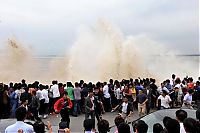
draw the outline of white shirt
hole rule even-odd
[[[33,133],[34,132],[33,127],[33,126],[27,124],[22,121],[18,121],[14,124],[9,126],[5,129],[5,133],[17,133],[19,129],[22,129],[23,131],[23,133]]]
[[[41,90],[39,90],[36,92],[36,96],[38,97],[39,100],[45,99],[44,98],[43,94]]]
[[[192,102],[192,95],[188,95],[190,94],[188,92],[184,97],[183,101],[185,101],[187,103],[191,104]]]
[[[171,102],[171,98],[167,95],[164,97],[161,95],[157,98],[161,100],[161,106],[166,107],[164,108],[169,108],[170,106],[169,107],[169,102]]]
[[[109,89],[108,85],[105,85],[103,88],[104,97],[106,98],[110,98]]]
[[[45,100],[45,103],[49,103],[48,91],[45,89],[43,89],[42,92],[43,95]]]
[[[122,111],[123,113],[127,113],[127,109],[128,103],[123,102],[122,105]]]
[[[186,131],[185,131],[183,123],[179,123],[180,125],[180,133],[186,133]]]
[[[115,90],[116,98],[118,99],[122,99],[122,96],[120,88],[118,88]]]
[[[183,94],[181,86],[181,84],[176,84],[174,88],[177,88],[175,87],[179,88],[179,90],[178,94],[181,95]]]
[[[53,92],[53,98],[61,97],[60,96],[59,88],[57,84],[54,84],[50,89],[51,92]]]

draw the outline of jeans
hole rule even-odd
[[[80,106],[81,100],[74,100],[74,115],[80,114],[81,111]]]

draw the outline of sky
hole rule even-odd
[[[64,53],[73,45],[77,38],[77,32],[81,25],[92,26],[100,19],[104,19],[110,22],[119,28],[125,36],[135,36],[143,34],[154,40],[166,45],[172,49],[179,49],[184,54],[199,54],[199,5],[198,0],[0,0],[0,48],[4,47],[7,39],[13,37],[25,45],[33,49],[36,56],[37,55],[56,55]]]

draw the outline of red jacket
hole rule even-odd
[[[61,98],[57,101],[56,102],[54,105],[54,110],[58,111],[59,112],[60,112],[64,105],[64,100],[65,102],[64,98]],[[69,104],[69,108],[72,108],[72,103],[70,99],[68,97],[67,100]]]

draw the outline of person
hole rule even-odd
[[[148,125],[142,120],[138,120],[136,123],[132,123],[133,129],[134,132],[137,133],[147,133],[148,129]]]
[[[53,94],[52,97],[53,98],[52,105],[54,105],[56,101],[60,98],[60,94],[58,84],[57,83],[59,82],[55,81],[52,81],[52,85],[53,84],[50,89],[50,92]],[[54,112],[53,108],[50,113],[54,113]]]
[[[94,102],[94,98],[93,94],[94,96],[93,91],[91,88],[89,91],[89,95],[88,96],[85,100],[85,119],[89,119],[89,116],[91,116],[91,119],[95,119],[95,114],[94,105],[95,107]]]
[[[121,114],[120,114],[125,120],[126,118],[131,116],[133,110],[132,105],[129,101],[128,103],[128,98],[124,97],[123,100],[123,102],[121,106],[121,112],[120,110]]]
[[[70,99],[72,103],[72,107],[69,111],[71,112],[69,113],[73,115],[73,113],[74,109],[73,111],[74,107],[74,90],[73,86],[71,82],[67,82],[67,86],[63,89],[66,89],[64,90],[68,92],[68,96]]]
[[[104,108],[106,112],[109,112],[111,109],[111,101],[110,97],[108,84],[105,82],[104,83],[103,91],[104,97]]]
[[[42,89],[43,91],[43,87],[41,84],[38,90],[37,89],[36,95],[38,98],[40,102],[39,114],[39,118],[44,117],[45,111],[44,113],[45,109],[45,103],[44,105],[45,101],[45,99]]]
[[[124,118],[120,115],[116,117],[114,121],[115,125],[116,125],[117,129],[115,132],[116,133],[118,133],[118,126],[122,123],[125,122]]]
[[[77,82],[75,83],[74,94],[74,116],[78,117],[76,116],[81,113],[81,106],[80,108],[81,100],[81,88],[79,87],[79,83]]]
[[[44,122],[40,121],[36,121],[33,125],[34,131],[36,133],[45,133],[45,126]],[[54,133],[52,131],[52,127],[50,122],[48,121],[47,120],[48,125],[47,123],[47,127],[49,131],[49,133]]]
[[[32,126],[28,124],[24,123],[24,121],[26,118],[27,112],[26,108],[22,107],[18,107],[15,113],[15,114],[17,121],[15,124],[9,126],[5,129],[5,133],[17,133],[19,129],[23,131],[25,133],[33,133],[34,131],[33,126]]]
[[[9,97],[10,99],[11,113],[11,118],[14,118],[15,116],[15,112],[17,108],[18,104],[18,98],[16,93],[15,92],[14,88],[10,88],[10,93]]]
[[[164,90],[162,90],[162,92],[160,96],[158,97],[157,102],[157,107],[158,105],[158,100],[160,100],[161,104],[160,110],[161,109],[169,109],[170,107],[170,105],[169,105],[172,100],[171,99],[167,92]]]
[[[32,98],[30,104],[28,105],[31,113],[32,113],[33,118],[31,119],[35,119],[38,120],[39,119],[38,114],[39,109],[40,107],[40,103],[38,97],[36,97],[36,91],[34,91],[36,90],[32,91]]]
[[[44,119],[47,118],[47,117],[49,113],[48,109],[49,111],[49,103],[48,90],[47,91],[48,87],[49,86],[43,86],[42,93],[44,97],[45,101],[44,102],[44,116],[43,117]]]
[[[127,123],[123,122],[120,124],[119,123],[118,129],[118,133],[130,133],[130,127]]]
[[[176,118],[180,125],[180,133],[186,133],[185,129],[184,128],[183,122],[187,117],[187,112],[184,110],[180,110],[182,109],[176,111]]]
[[[163,130],[163,128],[161,124],[159,123],[155,123],[153,126],[153,133],[161,133]]]
[[[144,116],[146,111],[146,103],[148,100],[147,95],[143,93],[143,90],[139,90],[139,94],[137,95],[136,100],[138,103],[138,112],[140,117]]]
[[[98,129],[99,133],[105,133],[109,132],[109,122],[106,120],[103,119],[99,121],[97,125],[98,125]]]
[[[103,105],[102,101],[102,97],[100,93],[99,88],[95,87],[94,88],[94,103],[95,107],[94,105],[95,115],[98,122],[99,122],[101,118],[101,110]]]
[[[95,129],[95,120],[93,119],[85,119],[83,123],[84,129],[84,133],[94,133]]]
[[[193,109],[192,104],[192,96],[194,92],[191,88],[189,91],[188,89],[188,93],[184,96],[182,107],[183,108]]]
[[[166,123],[165,127],[168,133],[180,133],[180,125],[178,121],[174,119],[171,118],[167,120]]]
[[[200,132],[195,132],[199,129],[199,125],[195,119],[191,118],[186,118],[183,122],[183,123],[186,133],[198,133]]]
[[[58,100],[54,105],[54,109],[56,113],[60,113],[62,119],[60,120],[63,121],[64,121],[68,123],[67,128],[69,128],[70,123],[70,119],[68,111],[72,108],[72,103],[69,97],[68,98],[68,94],[66,91],[63,93],[63,97]]]

